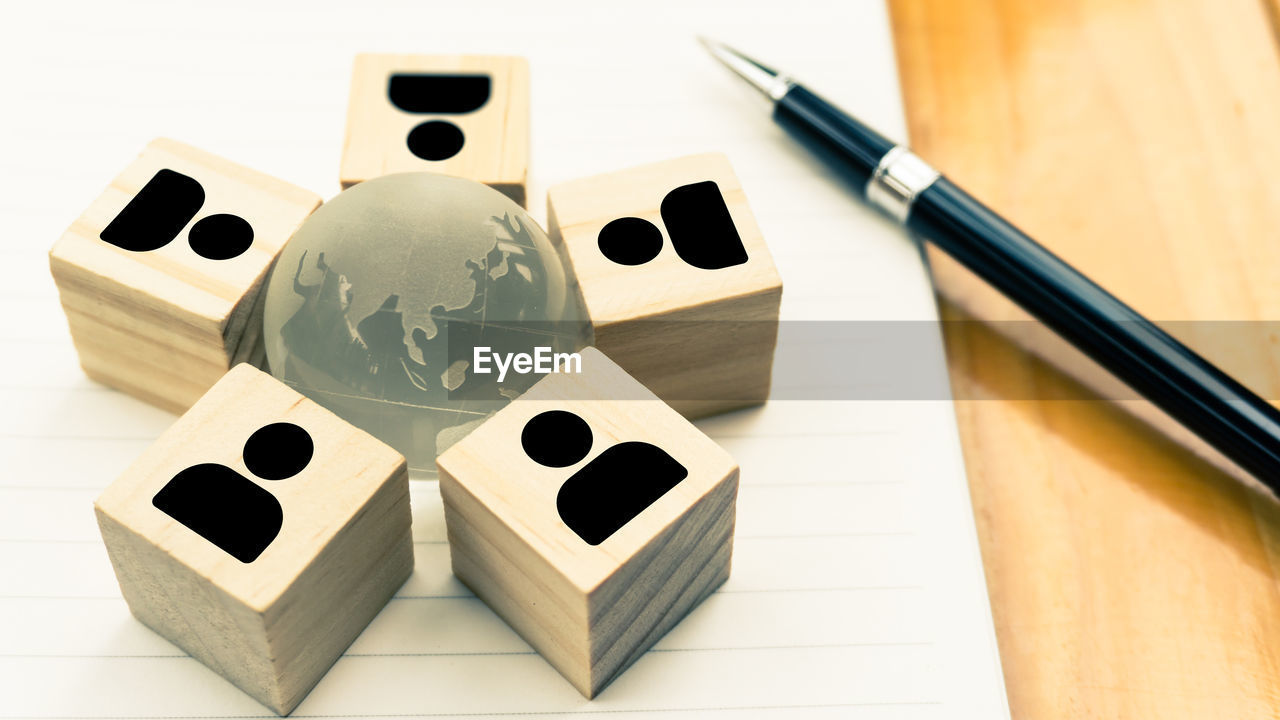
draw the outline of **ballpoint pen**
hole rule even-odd
[[[865,200],[956,259],[1251,475],[1280,495],[1280,411],[1152,323],[958,187],[904,146],[896,144],[835,107],[785,75],[719,42],[701,39],[713,56],[773,102],[775,120],[865,192]]]

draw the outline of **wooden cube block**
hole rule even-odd
[[[549,374],[437,459],[454,573],[545,657],[585,696],[593,697],[729,576],[739,468],[726,452],[593,347],[582,351],[581,374]]]
[[[527,61],[519,57],[455,55],[449,56],[360,54],[354,64],[340,177],[343,188],[379,176],[396,172],[429,171],[471,179],[492,186],[523,206],[526,198],[526,180],[529,157],[529,77]]]
[[[705,153],[565,183],[551,188],[548,195],[549,235],[573,269],[594,328],[596,346],[652,391],[689,418],[763,402],[768,395],[782,289],[782,283],[738,181],[725,155]]]
[[[135,617],[279,714],[290,713],[409,576],[413,563],[407,467],[401,455],[260,371],[244,364],[236,366],[114,481],[95,502],[97,520],[124,597]]]
[[[174,141],[160,138],[150,143],[69,228],[50,250],[50,266],[83,368],[93,378],[177,413],[187,409],[238,361],[261,363],[266,351],[261,336],[262,290],[268,270],[293,231],[322,202],[315,194]]]

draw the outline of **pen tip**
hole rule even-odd
[[[780,86],[779,73],[771,68],[720,42],[699,34],[696,38],[713,57],[767,96],[777,100],[780,90],[784,92],[786,88]]]
[[[725,44],[710,37],[705,35],[697,35],[696,38],[700,45],[712,55],[723,62],[725,58],[739,57],[741,54]]]

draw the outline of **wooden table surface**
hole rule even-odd
[[[1274,9],[1263,0],[889,0],[911,139],[918,153],[1142,313],[1177,328],[1174,332],[1210,359],[1243,375],[1268,399],[1280,398],[1280,334],[1256,324],[1254,336],[1223,338],[1224,321],[1280,320],[1280,66]],[[949,323],[945,332],[959,420],[1011,708],[1015,718],[1280,718],[1280,502],[1237,482],[1003,338],[996,325]],[[944,320],[1017,318],[1014,309],[944,255],[931,254]]]

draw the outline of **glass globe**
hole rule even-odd
[[[274,376],[405,454],[414,477],[434,477],[436,456],[536,381],[541,375],[508,371],[501,380],[493,361],[476,366],[476,348],[488,348],[488,360],[504,355],[573,352],[591,343],[590,326],[577,288],[545,234],[521,207],[491,188],[473,181],[430,173],[403,173],[376,178],[345,190],[310,216],[285,246],[267,283],[264,313],[264,331],[269,366]]]

